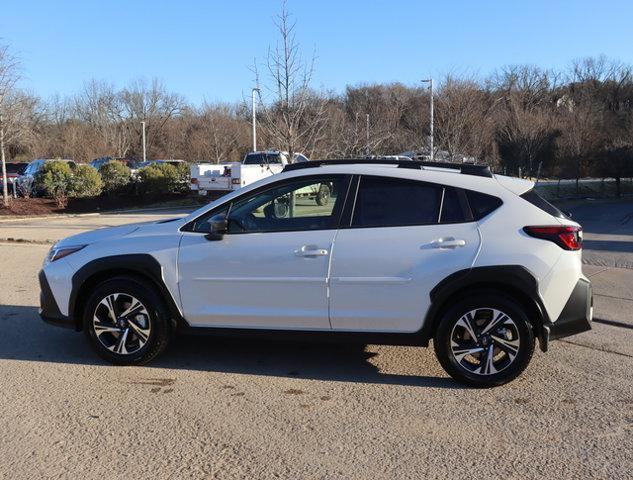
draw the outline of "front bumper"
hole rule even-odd
[[[43,270],[39,272],[40,294],[40,307],[39,311],[40,317],[46,322],[58,326],[69,328],[75,328],[75,324],[71,318],[62,314],[56,302],[45,274]]]
[[[591,283],[584,279],[579,279],[563,309],[558,319],[554,322],[548,322],[543,325],[543,340],[545,344],[545,350],[547,349],[546,344],[551,340],[562,338],[584,332],[590,330],[593,316],[593,300]]]

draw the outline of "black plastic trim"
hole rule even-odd
[[[552,340],[566,337],[591,330],[591,309],[593,305],[593,299],[591,283],[583,279],[579,279],[557,320],[546,324],[549,331],[549,339]]]
[[[165,285],[162,274],[162,267],[156,259],[148,254],[128,254],[103,257],[89,262],[79,269],[72,277],[72,290],[69,302],[69,312],[73,319],[75,328],[80,331],[82,327],[81,312],[77,311],[78,306],[85,300],[79,297],[79,293],[86,282],[96,276],[100,277],[109,273],[113,276],[132,273],[148,279],[158,288],[162,297],[166,302],[171,315],[179,324],[186,324],[171,294]]]
[[[541,298],[538,292],[538,282],[528,269],[520,265],[500,265],[496,266],[477,267],[456,272],[450,275],[437,284],[430,292],[431,305],[427,313],[420,335],[426,342],[434,335],[436,326],[440,319],[442,311],[447,305],[450,299],[463,290],[476,291],[477,289],[498,288],[519,292],[528,299],[536,317],[531,319],[535,324],[537,335],[541,335],[542,325],[550,321]]]
[[[284,167],[284,172],[317,167],[324,165],[366,164],[374,164],[395,165],[400,168],[417,169],[421,169],[425,167],[440,168],[459,170],[460,173],[468,175],[492,178],[493,175],[488,165],[481,165],[458,163],[409,160],[375,159],[373,158],[362,158],[358,159],[313,160],[312,161],[293,164],[289,164]]]
[[[68,328],[74,328],[74,323],[70,317],[63,315],[60,311],[45,274],[43,270],[39,272],[38,278],[40,285],[40,305],[39,314],[43,321],[47,322],[47,323]]]
[[[240,338],[283,341],[326,342],[359,343],[385,345],[423,346],[427,344],[418,332],[406,333],[360,332],[348,332],[321,330],[303,330],[299,331],[291,330],[255,329],[208,327],[188,327],[180,328],[179,333],[184,335],[201,336],[214,336],[224,338]]]

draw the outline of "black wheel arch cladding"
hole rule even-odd
[[[432,338],[443,313],[452,303],[453,299],[462,293],[471,294],[480,291],[488,290],[499,291],[519,302],[527,309],[527,314],[535,329],[535,333],[540,339],[542,325],[550,320],[538,291],[538,283],[535,277],[524,267],[520,265],[501,265],[497,266],[476,267],[458,271],[441,280],[430,292],[431,305],[426,315],[421,334],[425,341]]]
[[[184,321],[180,312],[171,294],[165,285],[162,274],[162,266],[154,257],[148,254],[125,254],[98,258],[87,263],[72,276],[72,290],[69,301],[69,311],[74,319],[76,331],[82,330],[82,309],[87,297],[86,293],[93,287],[105,280],[120,275],[136,276],[146,279],[153,285],[164,300],[170,314],[177,322]]]

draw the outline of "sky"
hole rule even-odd
[[[343,91],[346,85],[397,81],[411,86],[430,76],[438,78],[450,72],[484,77],[503,65],[530,64],[563,70],[574,59],[602,54],[633,65],[633,1],[541,1],[460,1],[288,0],[287,7],[296,22],[296,37],[306,58],[316,54],[313,87]],[[0,43],[8,44],[21,61],[22,87],[45,98],[55,94],[70,95],[79,91],[87,80],[98,79],[122,88],[133,80],[159,78],[169,90],[181,94],[191,102],[238,101],[249,95],[255,79],[250,69],[254,62],[264,63],[268,49],[278,41],[273,22],[281,7],[281,0],[239,1],[146,0],[70,1],[0,0]]]

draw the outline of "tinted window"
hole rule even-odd
[[[503,204],[503,202],[497,197],[473,191],[465,190],[468,201],[474,220],[479,220],[486,216]]]
[[[282,163],[280,155],[277,153],[251,153],[246,156],[243,163],[247,165],[258,164],[256,165],[265,164],[278,164]]]
[[[438,222],[439,211],[443,187],[436,185],[413,181],[378,177],[367,176],[361,178],[353,215],[352,226],[359,227],[381,227],[434,224]]]
[[[6,169],[8,174],[17,174],[21,173],[25,166],[25,164],[21,163],[7,163],[6,165]]]
[[[442,202],[442,210],[440,220],[441,223],[450,223],[463,222],[466,220],[463,209],[458,196],[456,188],[446,187],[444,192],[444,196]]]
[[[555,206],[551,204],[543,198],[533,189],[521,195],[521,199],[522,198],[532,204],[544,211],[555,217],[562,218],[567,218],[567,216]]]

